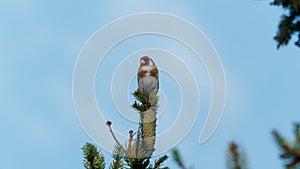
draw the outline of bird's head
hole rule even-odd
[[[154,63],[151,58],[148,57],[148,56],[144,56],[140,58],[140,66],[153,65],[154,65]]]

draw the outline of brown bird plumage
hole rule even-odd
[[[151,97],[156,96],[159,86],[158,74],[158,70],[155,64],[152,59],[147,56],[144,56],[140,58],[140,66],[138,72],[138,87],[140,92],[150,100],[151,100]]]

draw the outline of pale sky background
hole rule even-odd
[[[225,110],[221,123],[213,136],[205,144],[199,145],[198,139],[210,102],[210,90],[205,72],[200,61],[198,65],[187,57],[188,51],[180,50],[179,43],[160,37],[138,37],[118,46],[105,58],[96,80],[96,94],[99,106],[108,111],[115,112],[113,105],[101,102],[103,96],[112,104],[110,94],[105,92],[110,84],[101,82],[102,77],[101,68],[111,73],[115,70],[117,65],[130,53],[124,53],[124,58],[112,59],[108,56],[125,49],[138,50],[149,47],[159,47],[176,53],[191,64],[191,70],[195,71],[202,101],[200,110],[204,112],[198,116],[195,126],[184,140],[177,146],[188,166],[208,169],[225,168],[225,159],[227,144],[232,140],[239,142],[248,154],[250,167],[254,169],[261,168],[269,168],[278,169],[283,168],[283,164],[278,157],[279,152],[270,133],[275,128],[291,138],[292,134],[292,123],[299,120],[300,81],[299,77],[300,67],[300,56],[299,49],[291,42],[289,46],[276,51],[276,44],[273,40],[282,10],[269,5],[270,1],[241,0],[221,1],[182,1],[166,0],[162,2],[154,0],[106,1],[75,1],[1,0],[0,5],[0,132],[0,169],[13,169],[17,168],[30,169],[50,169],[83,168],[81,147],[87,142],[92,142],[82,129],[77,118],[72,99],[72,79],[75,63],[81,49],[90,36],[100,28],[111,21],[123,16],[141,12],[160,12],[172,14],[188,20],[204,32],[214,45],[219,54],[224,67],[227,83],[227,98]],[[158,132],[163,132],[175,118],[172,112],[179,107],[171,105],[176,104],[178,100],[169,99],[166,106],[166,111],[158,122]],[[168,95],[180,95],[174,79],[161,72],[161,88]],[[118,115],[104,114],[107,118],[112,120],[116,128],[125,133],[135,125]],[[107,162],[111,162],[110,153],[104,151]],[[133,90],[137,87],[134,79],[129,89]],[[167,163],[172,168],[176,168],[171,158]],[[103,75],[103,79],[106,83],[109,77]],[[154,42],[159,39],[159,43]]]

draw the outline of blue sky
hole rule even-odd
[[[275,128],[291,138],[292,122],[299,121],[299,111],[300,82],[299,78],[300,66],[299,49],[292,44],[276,51],[276,44],[272,39],[277,29],[279,18],[283,11],[269,5],[269,1],[240,0],[222,1],[191,1],[187,2],[166,0],[162,2],[158,1],[140,1],[136,0],[126,1],[72,1],[2,0],[0,4],[0,104],[0,131],[1,135],[0,148],[0,169],[22,168],[26,169],[53,168],[83,168],[81,148],[86,141],[92,142],[80,126],[74,109],[72,95],[72,80],[75,63],[81,49],[90,36],[100,28],[111,21],[123,16],[140,12],[162,12],[178,16],[188,20],[204,32],[214,45],[222,61],[226,75],[227,89],[227,99],[223,118],[214,135],[204,144],[198,144],[199,133],[207,114],[200,114],[193,129],[178,146],[187,165],[191,165],[195,168],[225,168],[226,145],[232,140],[238,141],[245,149],[248,155],[251,168],[284,168],[278,158],[278,149],[271,136],[271,130]],[[208,109],[207,82],[199,81],[200,91],[204,92],[202,106],[204,111]],[[138,38],[120,46],[120,50],[128,45],[132,50],[138,44],[143,47],[151,44],[141,44],[143,37]],[[107,114],[107,118],[111,119],[119,130],[127,120]],[[174,117],[167,111],[161,119],[161,127],[157,130],[162,131],[169,125],[167,117]],[[102,96],[101,89],[101,71],[98,72],[96,82],[100,86],[96,89],[97,97]],[[105,64],[104,69],[112,70],[123,59],[110,60],[113,65]],[[161,80],[174,86],[174,80],[162,73]],[[166,47],[162,42],[160,47],[176,51],[176,43]],[[165,92],[178,94],[178,90],[175,86]],[[106,157],[110,162],[110,154],[104,151]],[[167,164],[173,167],[174,163],[170,159]],[[173,106],[167,105],[166,110],[172,110]],[[152,37],[144,37],[146,39],[156,40]],[[111,99],[109,93],[103,96]],[[136,85],[132,81],[131,90]],[[127,124],[128,128],[135,125]],[[124,132],[129,131],[124,127]]]

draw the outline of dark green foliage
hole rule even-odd
[[[125,158],[125,160],[130,169],[147,169],[148,165],[149,166],[150,163],[149,159],[151,158],[147,158],[143,157],[144,158]]]
[[[186,168],[178,151],[179,150],[174,149],[172,153],[173,157],[174,160],[181,169],[186,169]]]
[[[228,151],[227,154],[227,169],[246,169],[248,168],[247,161],[247,157],[245,153],[241,150],[239,145],[234,142],[231,142],[229,145]]]
[[[153,169],[166,169],[169,167],[166,167],[160,168],[163,163],[164,162],[169,158],[167,157],[169,156],[165,155],[161,157],[156,161],[157,160],[155,160]]]
[[[97,147],[90,143],[86,143],[86,145],[82,148],[83,152],[84,160],[84,167],[87,169],[104,169],[105,167],[105,162],[104,157],[97,149]]]
[[[133,108],[140,112],[142,112],[146,110],[145,106],[142,104],[138,103],[135,101],[132,106]]]
[[[113,161],[110,165],[110,169],[120,169],[124,168],[124,166],[122,161],[124,158],[124,153],[122,152],[122,148],[120,146],[116,146],[114,152],[112,156],[114,160]]]
[[[170,169],[167,167],[161,167],[163,164],[168,158],[168,157],[169,156],[165,155],[156,160],[155,159],[154,165],[151,165],[150,162],[150,158],[127,158],[125,157],[124,159],[127,164],[128,167],[126,168],[131,169]]]
[[[135,109],[139,112],[143,112],[147,110],[152,107],[155,111],[156,111],[158,107],[157,104],[158,100],[159,100],[157,96],[155,95],[153,95],[149,98],[148,98],[145,96],[137,89],[134,93],[131,94],[136,98],[134,99],[138,100],[134,102],[132,106]]]
[[[133,104],[132,107],[138,111],[141,112],[146,111],[146,110],[148,106],[148,99],[144,96],[142,94],[139,90],[136,90],[133,94],[134,97],[136,97],[134,98],[140,102],[139,104],[136,100]]]
[[[115,150],[112,156],[114,160],[113,161],[110,165],[109,169],[170,169],[167,167],[162,167],[164,161],[165,162],[168,158],[167,154],[161,157],[157,160],[155,160],[153,165],[150,164],[150,158],[152,157],[134,157],[126,156],[123,151],[121,147],[117,146],[116,146]],[[104,158],[102,154],[97,150],[96,146],[90,143],[86,143],[86,145],[82,148],[84,157],[84,167],[87,169],[104,169],[105,167]],[[125,150],[128,152],[129,150],[130,149]]]
[[[295,43],[296,46],[300,47],[300,1],[298,0],[275,0],[270,4],[272,5],[281,7],[287,11],[286,14],[281,15],[281,20],[279,24],[277,33],[275,37],[274,38],[277,42],[277,48],[288,44],[292,36],[295,34],[298,36],[298,40]]]
[[[287,140],[283,137],[275,130],[273,131],[273,135],[277,144],[278,144],[281,150],[281,152],[280,156],[285,162],[286,169],[299,169],[300,167],[300,124],[296,124],[294,125],[295,131],[294,129],[295,140],[293,141],[289,141]]]

